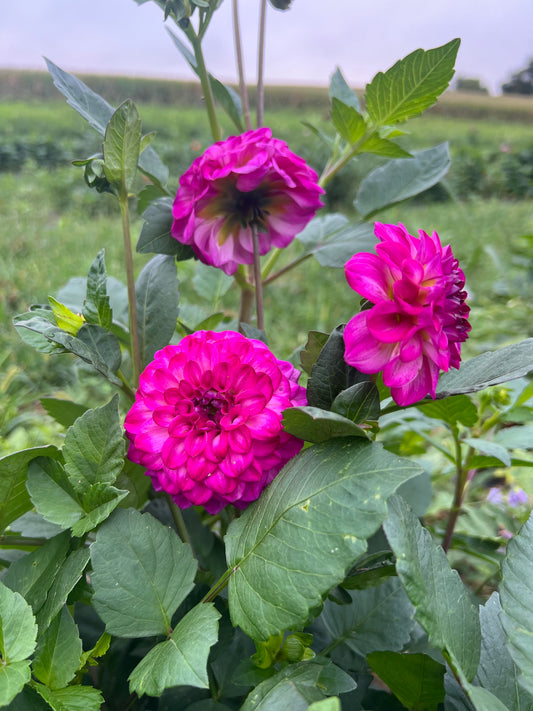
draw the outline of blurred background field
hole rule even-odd
[[[35,396],[79,387],[71,357],[38,355],[18,338],[10,319],[33,303],[43,303],[72,276],[84,276],[97,252],[105,245],[107,273],[125,282],[121,256],[121,226],[112,197],[91,191],[83,182],[82,169],[71,166],[72,160],[84,158],[100,150],[101,140],[60,96],[45,73],[0,71],[0,244],[2,269],[0,273],[0,435],[11,438],[34,437],[41,415],[33,402]],[[533,335],[533,131],[533,98],[447,92],[433,109],[407,125],[408,134],[400,139],[407,150],[419,150],[449,140],[452,159],[451,169],[443,182],[421,196],[380,213],[376,219],[387,222],[402,222],[411,230],[437,230],[444,244],[450,242],[466,273],[472,311],[472,333],[464,352],[468,356]],[[143,132],[157,131],[153,145],[170,169],[169,187],[176,191],[180,175],[211,142],[198,87],[194,84],[112,77],[85,77],[86,83],[115,106],[128,97],[135,100],[143,122]],[[288,358],[296,347],[305,343],[308,329],[329,331],[349,319],[358,308],[357,298],[347,286],[342,269],[323,269],[311,259],[266,290],[267,328],[270,344],[279,357]],[[319,172],[327,161],[328,149],[302,121],[328,132],[328,98],[326,89],[271,87],[266,90],[266,124]],[[366,156],[346,167],[329,185],[326,209],[357,217],[352,203],[362,178],[383,159]],[[178,271],[184,300],[198,300],[192,281],[193,263],[180,263]],[[235,317],[238,296],[231,288],[219,306]],[[135,242],[143,221],[138,216],[131,225]],[[138,271],[150,255],[136,255]],[[289,251],[293,258],[298,249],[296,242]]]

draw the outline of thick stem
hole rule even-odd
[[[205,603],[213,601],[217,596],[227,585],[231,576],[238,568],[238,566],[227,570],[222,576],[212,587],[204,597],[201,601],[201,603]]]
[[[129,311],[130,346],[131,350],[133,378],[132,376],[134,390],[137,386],[141,367],[140,347],[139,343],[138,324],[135,294],[135,282],[133,266],[133,259],[129,221],[128,197],[124,195],[119,198],[121,213],[123,232],[124,255],[127,279],[127,284]]]
[[[263,125],[264,113],[264,52],[266,28],[266,18],[267,0],[261,0],[258,49],[257,80],[257,100],[256,119],[258,128]]]
[[[193,47],[194,52],[197,65],[197,72],[200,79],[210,127],[213,138],[215,142],[220,141],[222,136],[216,113],[214,99],[208,74],[206,67],[201,45],[201,40],[194,31],[190,23],[187,31],[187,35]]]
[[[29,537],[20,536],[12,535],[2,535],[0,538],[0,545],[4,546],[15,547],[33,547],[40,546],[44,545],[48,540],[43,538]]]
[[[241,292],[240,308],[239,313],[239,324],[244,323],[250,324],[251,323],[254,307],[254,291],[249,289],[242,289]]]
[[[238,0],[233,0],[233,21],[234,35],[235,51],[239,80],[239,87],[243,108],[243,112],[245,123],[247,130],[251,130],[252,128],[248,95],[245,77],[240,27],[238,8]]]
[[[254,260],[253,269],[254,273],[255,295],[255,299],[257,322],[257,328],[264,331],[264,319],[263,298],[263,294],[261,269],[259,247],[259,243],[257,227],[253,224],[252,229]]]

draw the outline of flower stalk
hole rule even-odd
[[[137,387],[141,366],[140,347],[138,329],[138,323],[135,293],[135,283],[129,219],[129,211],[127,195],[120,194],[119,199],[122,223],[125,266],[126,270],[129,311],[130,344],[132,361],[132,372],[133,390]]]
[[[233,20],[234,36],[235,52],[239,82],[239,89],[242,102],[244,119],[247,130],[252,130],[252,125],[250,111],[248,94],[245,77],[240,26],[238,6],[238,0],[233,0]]]
[[[208,119],[213,140],[217,142],[221,140],[222,134],[218,120],[212,90],[203,54],[200,35],[196,34],[190,23],[186,31],[188,38],[192,45],[197,65],[196,69],[201,83]]]

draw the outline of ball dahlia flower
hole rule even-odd
[[[178,506],[202,505],[212,515],[228,504],[243,508],[258,497],[287,461],[299,452],[304,442],[282,430],[282,411],[292,406],[306,404],[305,389],[296,383],[300,374],[290,363],[278,360],[263,343],[230,331],[220,332],[199,331],[182,339],[178,345],[169,345],[159,351],[141,375],[135,402],[125,419],[125,430],[130,441],[128,457],[146,468],[155,488],[169,493]]]
[[[418,238],[409,234],[403,225],[375,224],[375,233],[380,241],[376,247],[376,254],[360,253],[353,256],[345,265],[346,278],[351,288],[374,305],[355,315],[346,326],[344,333],[346,362],[362,372],[371,374],[383,371],[384,384],[391,388],[391,396],[399,405],[409,405],[429,395],[434,398],[440,370],[447,371],[451,366],[459,369],[461,344],[466,339],[471,328],[468,320],[469,308],[466,304],[465,277],[449,245],[442,247],[436,231],[430,236],[420,229]]]
[[[319,196],[324,192],[317,182],[317,175],[301,158],[292,153],[283,141],[273,138],[269,128],[259,128],[214,144],[196,159],[180,180],[180,185],[173,206],[172,236],[180,242],[191,246],[198,258],[204,263],[221,268],[228,275],[233,274],[240,264],[253,264],[253,228],[257,229],[260,255],[264,255],[273,247],[286,247],[307,224],[322,205]]]

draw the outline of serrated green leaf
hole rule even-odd
[[[22,690],[25,684],[29,682],[31,678],[30,665],[30,661],[26,660],[5,664],[0,659],[0,706],[7,706]]]
[[[0,582],[0,667],[23,661],[33,653],[36,643],[37,627],[31,607],[21,595]]]
[[[360,112],[360,103],[356,93],[350,88],[341,72],[339,68],[337,68],[331,78],[329,88],[329,95],[330,99],[336,98],[346,105],[353,107],[356,111]]]
[[[323,442],[335,437],[367,437],[366,432],[352,421],[337,413],[310,406],[303,406],[284,409],[282,423],[285,431],[305,441],[316,443]]]
[[[419,114],[435,103],[438,97],[447,87],[454,73],[454,65],[460,43],[460,39],[455,39],[445,45],[426,51],[418,49],[399,61],[385,73],[379,72],[366,88],[366,108],[372,121],[378,126],[398,123]]]
[[[371,250],[375,246],[376,240],[372,227],[368,224],[362,224],[356,221],[350,222],[345,216],[336,213],[328,215],[316,217],[295,237],[305,246],[305,254],[312,254],[321,265],[339,268],[344,267],[345,262],[357,252]]]
[[[65,559],[69,546],[70,534],[63,532],[50,539],[42,546],[11,564],[3,579],[4,583],[11,589],[21,594],[33,609],[36,614],[45,602],[48,591],[52,585]]]
[[[439,704],[444,701],[445,694],[444,681],[445,667],[430,657],[424,654],[402,654],[391,651],[376,651],[366,657],[369,664],[379,677],[390,689],[406,708],[413,709],[417,711],[437,711]]]
[[[67,608],[63,607],[60,613],[55,618],[40,639],[35,652],[35,656],[32,665],[32,673],[37,679],[51,689],[59,689],[66,686],[73,679],[78,668],[82,649],[82,644],[78,633],[78,629]]]
[[[396,569],[408,595],[416,610],[416,618],[428,635],[431,643],[447,654],[457,674],[466,681],[471,681],[476,673],[480,656],[480,642],[481,638],[478,612],[472,603],[470,597],[457,572],[451,569],[442,548],[434,544],[428,530],[422,527],[414,513],[398,495],[388,502],[389,513],[384,523],[384,529],[392,549],[396,556]]]
[[[71,426],[75,421],[79,417],[89,409],[85,406],[62,398],[46,397],[40,398],[40,403],[49,415],[58,423],[67,428]]]
[[[332,411],[356,423],[361,423],[367,421],[378,421],[380,413],[380,400],[378,388],[374,383],[370,381],[356,384],[338,394],[332,404]]]
[[[32,502],[36,509],[46,520],[56,524],[65,529],[76,523],[82,516],[84,512],[76,493],[61,463],[51,458],[40,457],[29,463],[27,488]]]
[[[250,692],[240,711],[267,711],[284,708],[289,708],[293,711],[308,711],[309,705],[323,700],[326,694],[344,693],[355,689],[355,682],[345,672],[328,661],[322,660],[314,660],[307,662],[302,662],[291,664],[260,684]]]
[[[300,361],[303,369],[307,374],[311,374],[312,367],[316,361],[323,347],[328,340],[329,334],[317,331],[309,331],[307,341],[305,348],[300,353]]]
[[[68,555],[60,567],[49,589],[46,601],[39,610],[36,615],[39,628],[39,636],[45,632],[51,622],[65,604],[69,594],[81,577],[90,557],[88,548],[81,548],[74,551]]]
[[[93,352],[97,353],[102,362],[105,363],[110,372],[116,373],[121,366],[122,356],[119,342],[116,336],[100,326],[91,324],[84,324],[80,329],[77,335],[78,340],[86,344]]]
[[[53,690],[40,684],[35,684],[35,689],[49,705],[53,711],[99,711],[104,700],[99,690],[93,687],[87,686],[69,686],[63,689]]]
[[[72,526],[72,536],[81,537],[98,526],[103,521],[107,518],[110,514],[129,493],[127,490],[121,490],[105,484],[97,484],[90,487],[83,495],[83,507],[86,514]]]
[[[363,657],[376,650],[400,651],[407,642],[414,627],[414,609],[397,577],[386,581],[380,585],[363,590],[356,590],[349,593],[353,604],[341,605],[325,601],[323,612],[315,623],[324,630],[329,642],[337,642],[341,641],[357,654]]]
[[[105,265],[104,250],[102,249],[92,263],[88,273],[87,282],[87,291],[83,306],[83,314],[87,322],[93,324],[98,325],[105,329],[110,329],[112,322],[112,311],[107,290],[107,274]]]
[[[478,438],[464,438],[464,443],[477,450],[487,456],[494,457],[506,466],[511,467],[511,457],[509,451],[503,446],[493,442]]]
[[[431,418],[441,420],[451,427],[455,427],[459,422],[467,427],[473,427],[476,423],[478,419],[477,407],[465,394],[455,396],[435,401],[430,401],[417,404],[417,408],[427,416]]]
[[[354,144],[363,137],[367,129],[366,123],[362,115],[352,106],[344,103],[336,97],[332,97],[332,107],[331,118],[336,130],[345,141],[350,144]]]
[[[436,391],[438,399],[457,394],[475,392],[490,386],[506,382],[526,375],[533,370],[533,338],[528,338],[518,343],[493,351],[486,352],[463,363],[459,370],[453,369],[441,375]]]
[[[108,181],[118,189],[121,194],[127,195],[132,189],[136,174],[138,161],[140,153],[141,129],[141,121],[134,103],[129,98],[116,109],[107,125],[103,143],[104,169]]]
[[[135,286],[141,360],[143,367],[153,360],[155,352],[168,344],[175,329],[179,311],[179,294],[175,260],[172,256],[157,255],[142,269]]]
[[[448,171],[451,161],[449,152],[448,143],[442,143],[432,148],[421,151],[415,152],[412,157],[392,160],[383,165],[376,168],[367,175],[360,184],[354,203],[355,208],[362,217],[367,218],[384,208],[412,197],[421,193],[438,183]]]
[[[374,133],[359,146],[359,152],[375,154],[380,156],[398,159],[403,159],[412,158],[412,154],[397,144],[375,133]]]
[[[32,344],[39,352],[50,353],[59,353],[70,352],[93,366],[95,370],[104,376],[112,383],[119,386],[122,384],[120,380],[112,371],[96,350],[82,340],[67,333],[51,322],[44,316],[30,312],[14,317],[14,324],[22,338]],[[30,337],[25,333],[26,329],[30,333]]]
[[[150,204],[142,214],[144,221],[136,247],[137,253],[151,253],[173,255],[178,262],[196,257],[190,246],[181,243],[171,235],[171,227],[173,222],[172,207],[173,202],[171,198],[161,197]]]
[[[520,674],[518,681],[523,688],[533,697],[533,595],[530,582],[533,578],[533,512],[516,537],[508,543],[506,556],[502,564],[502,573],[503,579],[500,585],[500,597],[502,610],[501,621],[504,630],[507,636],[507,648]]]
[[[107,652],[110,646],[112,638],[106,631],[100,637],[94,647],[87,651],[82,653],[80,660],[80,664],[79,669],[81,669],[88,665],[92,666],[97,664],[96,660],[105,655]]]
[[[53,456],[58,454],[58,450],[54,445],[32,448],[10,454],[0,459],[0,533],[12,522],[31,509],[31,501],[26,488],[26,484],[28,465],[31,460],[39,456]]]
[[[510,711],[531,711],[533,707],[533,699],[518,683],[519,672],[508,650],[506,636],[501,619],[501,607],[498,593],[494,592],[484,606],[480,606],[480,617],[482,637],[480,662],[476,677],[475,682],[495,695],[505,706]]]
[[[65,97],[69,105],[76,110],[103,138],[107,125],[114,113],[114,108],[75,76],[61,69],[47,58],[45,58],[48,70],[52,77],[54,84]],[[168,178],[168,169],[150,145],[139,157],[139,168],[156,183],[161,186],[165,185]]]
[[[289,462],[257,501],[230,525],[226,538],[227,557],[230,568],[235,569],[229,580],[229,602],[232,621],[252,638],[265,640],[272,635],[304,623],[311,609],[319,604],[329,589],[344,579],[346,569],[366,550],[366,539],[376,531],[386,516],[386,500],[403,482],[421,472],[416,464],[393,456],[378,445],[357,438],[339,439],[307,448]]]
[[[104,483],[112,484],[121,470],[124,458],[124,444],[118,409],[118,397],[116,394],[107,405],[85,412],[67,431],[62,452],[64,459],[66,472],[75,491],[81,496],[92,484]]]
[[[93,567],[92,582],[94,589],[94,607],[105,623],[107,631],[113,635],[125,637],[149,636],[169,633],[171,616],[192,588],[197,566],[189,546],[182,543],[172,529],[166,527],[148,514],[141,514],[136,511],[118,509],[98,530],[96,541],[91,547],[91,556]]]
[[[139,695],[160,696],[166,688],[187,685],[200,688],[208,688],[207,661],[210,648],[217,641],[219,613],[212,604],[198,604],[179,621],[172,634],[170,639],[157,645],[142,659],[129,676],[130,691]]]

